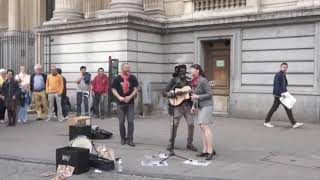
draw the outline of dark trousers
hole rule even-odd
[[[83,98],[84,100],[85,115],[88,116],[89,114],[89,104],[88,106],[89,93],[83,92],[77,92],[77,116],[80,116],[81,114],[81,108]]]
[[[0,98],[0,120],[4,120],[5,118],[5,113],[6,109],[3,99]]]
[[[270,120],[273,114],[278,108],[281,103],[280,101],[280,97],[274,97],[274,102],[265,120],[266,123],[270,122]],[[287,107],[282,104],[285,109],[285,110],[292,125],[296,124],[296,122],[293,116],[292,110],[287,108]]]
[[[134,125],[134,104],[126,104],[124,105],[118,105],[118,109],[119,125],[121,139],[125,140],[126,139],[129,141],[133,141]],[[128,130],[127,136],[126,137],[125,119],[127,116]]]
[[[174,119],[171,119],[171,135],[169,141],[173,146],[177,135],[177,132],[180,121],[181,118],[184,117],[187,123],[188,127],[188,133],[187,140],[187,144],[191,145],[193,143],[194,129],[194,123],[193,118],[191,112],[191,106],[187,104],[189,103],[185,103],[173,108],[174,114]]]
[[[69,113],[70,109],[67,103],[67,99],[66,95],[62,95],[61,97],[61,101],[62,113],[63,117],[67,117]],[[54,111],[56,115],[58,114],[57,111],[57,105],[55,100],[54,105]]]
[[[7,107],[8,119],[8,125],[10,126],[14,126],[16,125],[17,111],[17,107],[11,106],[13,107]]]
[[[107,97],[102,94],[104,93],[95,93],[94,96],[94,101],[93,99],[94,107],[94,111],[96,116],[100,117],[100,116],[104,117],[105,111],[105,98]]]

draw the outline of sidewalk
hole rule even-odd
[[[268,180],[272,179],[287,180],[316,180],[320,179],[320,147],[319,139],[320,135],[320,126],[317,124],[305,124],[301,129],[291,129],[289,122],[274,122],[275,128],[265,128],[262,121],[231,118],[213,117],[215,123],[212,127],[214,138],[214,144],[218,155],[208,167],[202,167],[187,165],[183,165],[183,160],[176,158],[172,158],[167,161],[168,167],[145,167],[141,166],[141,161],[145,159],[145,155],[150,155],[162,153],[167,153],[166,148],[170,134],[169,121],[169,117],[153,117],[151,118],[140,118],[135,120],[135,139],[136,147],[122,146],[120,142],[118,127],[118,120],[114,118],[102,120],[93,120],[93,124],[114,133],[114,137],[109,140],[95,141],[95,143],[107,144],[107,146],[114,149],[117,157],[123,157],[124,170],[123,173],[126,174],[160,178],[181,179],[232,179],[255,180]],[[66,123],[60,123],[55,121],[47,122],[42,121],[38,122],[33,121],[27,124],[14,127],[5,127],[1,124],[0,131],[0,158],[7,158],[55,164],[55,149],[68,145],[68,128]],[[176,141],[176,154],[193,159],[197,159],[194,152],[189,151],[185,148],[186,144],[187,126],[184,120],[181,120]],[[200,151],[201,147],[201,140],[198,126],[195,132],[194,143]],[[70,179],[87,179],[95,175],[92,173],[88,173],[80,176],[75,176]],[[96,176],[103,177],[107,177],[116,171]],[[54,172],[54,165],[52,169]]]

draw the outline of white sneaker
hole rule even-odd
[[[268,123],[264,123],[264,126],[271,128],[273,128],[275,126],[273,125],[269,122]]]
[[[303,123],[298,122],[291,127],[296,128],[297,128],[301,127],[304,123]]]

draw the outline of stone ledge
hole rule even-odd
[[[280,24],[312,22],[319,21],[320,19],[320,8],[308,8],[306,9],[301,9],[295,10],[264,13],[254,13],[237,16],[219,17],[208,17],[194,18],[186,17],[166,19],[161,19],[133,12],[117,13],[111,13],[109,14],[102,11],[97,13],[97,19],[91,19],[74,22],[62,22],[58,24],[52,24],[48,23],[44,25],[35,28],[36,31],[42,33],[47,33],[54,32],[55,34],[64,33],[69,33],[93,31],[111,29],[127,28],[128,29],[135,29],[143,31],[163,34],[167,32],[178,32],[191,31],[209,28],[209,29],[234,28],[248,26],[254,26],[272,24]]]

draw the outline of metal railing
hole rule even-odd
[[[164,7],[163,8],[164,1],[162,0],[144,0],[144,9],[145,11],[157,9],[163,9]]]
[[[246,0],[194,0],[193,3],[194,11],[196,12],[205,11],[220,10],[225,9],[229,9],[242,8],[246,6]]]
[[[14,70],[14,72],[18,73],[19,71],[20,66],[23,65],[27,68],[28,71],[33,70],[33,68],[35,61],[35,35],[31,32],[25,32],[9,31],[7,32],[1,32],[0,35],[0,68],[10,69]]]

